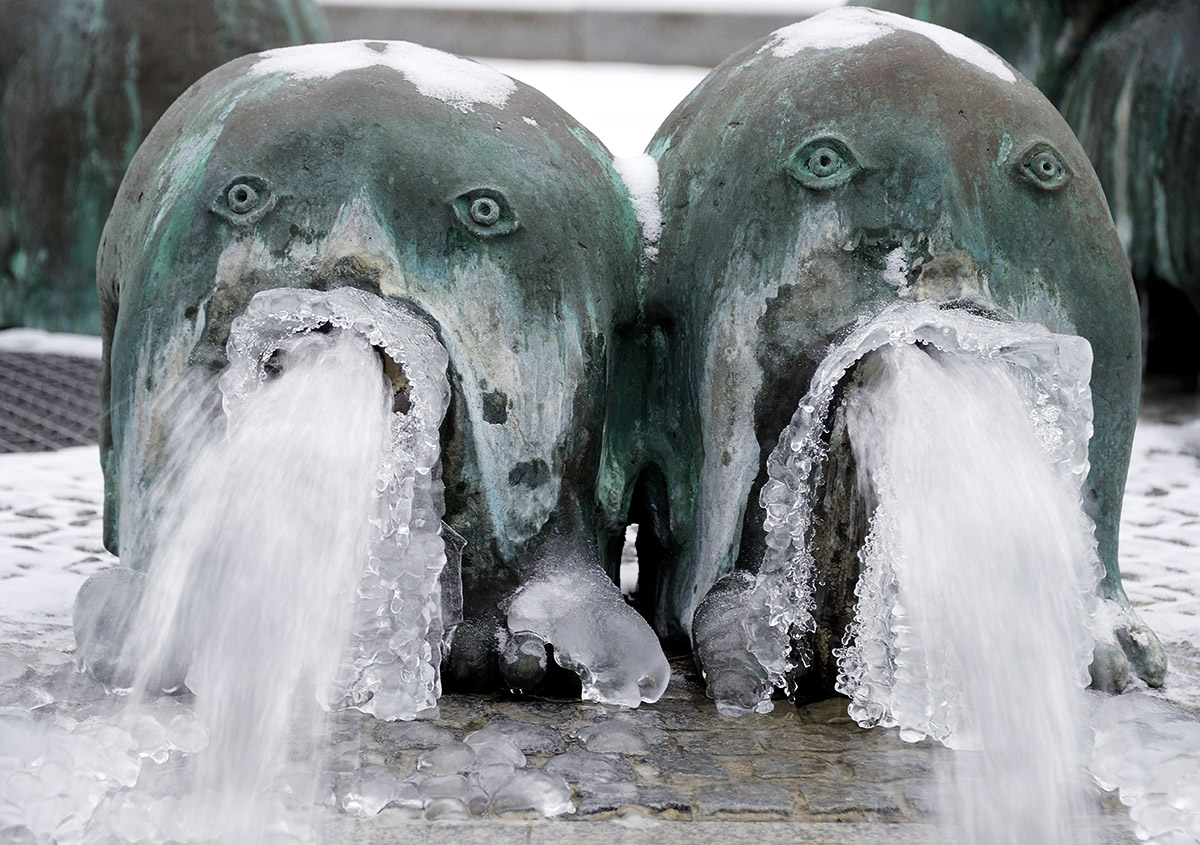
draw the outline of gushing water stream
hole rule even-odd
[[[1091,524],[1082,512],[1081,484],[1087,473],[1087,444],[1091,434],[1090,350],[1084,340],[925,303],[900,303],[860,325],[827,355],[768,462],[769,479],[762,492],[768,550],[752,593],[764,610],[746,625],[747,642],[775,686],[790,691],[795,673],[811,664],[815,589],[824,577],[813,555],[813,501],[822,486],[829,421],[849,439],[857,469],[856,495],[869,505],[870,528],[858,556],[857,603],[838,658],[837,689],[850,697],[849,714],[863,726],[897,727],[908,742],[930,737],[978,753],[959,757],[960,777],[948,801],[967,841],[981,845],[1050,845],[1087,837],[1084,789],[1086,726],[1082,689],[1088,681],[1099,566]]]
[[[899,726],[901,738],[915,740],[930,736],[974,753],[957,756],[958,778],[946,796],[968,842],[983,845],[1043,845],[1090,840],[1086,807],[1086,718],[1083,697],[1092,642],[1085,629],[1098,576],[1094,541],[1080,507],[1079,477],[1050,463],[1030,417],[1027,375],[1004,362],[905,344],[885,347],[861,363],[857,383],[846,399],[846,424],[858,467],[859,494],[876,502],[870,534],[862,554],[858,608],[841,653],[839,687],[851,696],[850,712],[860,723]]]
[[[197,697],[197,714],[212,732],[209,748],[195,758],[193,800],[212,801],[206,809],[227,841],[250,842],[281,820],[278,806],[264,795],[287,771],[288,737],[314,734],[315,724],[296,724],[296,714],[320,712],[292,705],[296,692],[328,694],[346,646],[354,585],[370,550],[375,480],[390,413],[391,395],[376,351],[360,334],[338,331],[294,335],[274,358],[281,371],[232,412],[224,438],[197,430],[186,461],[157,515],[165,525],[152,552],[150,586],[143,604],[136,650],[144,656],[136,689],[145,689],[163,664],[179,658],[169,650],[187,642],[194,652],[186,682]],[[209,421],[194,418],[197,429]]]

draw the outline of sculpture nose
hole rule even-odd
[[[402,276],[392,236],[381,224],[377,208],[364,190],[342,206],[326,240],[320,263],[320,276],[329,287],[345,285],[358,287],[369,286],[378,290],[386,286],[389,281],[398,281]]]

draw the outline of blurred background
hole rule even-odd
[[[323,5],[334,39],[363,38],[404,39],[460,54],[497,58],[650,63],[713,66],[740,47],[757,40],[780,27],[832,7],[844,5],[845,0],[601,0],[427,0],[423,3],[400,0],[324,0]]]

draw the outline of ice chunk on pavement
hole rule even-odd
[[[28,667],[25,662],[10,654],[6,653],[0,653],[0,684],[7,684],[20,678],[28,671]]]
[[[425,818],[431,820],[443,819],[454,820],[466,820],[470,818],[471,814],[468,804],[463,799],[448,797],[439,797],[428,800],[425,810]]]
[[[421,781],[418,786],[422,796],[429,800],[441,798],[450,798],[461,801],[465,806],[471,791],[469,782],[466,776],[462,774],[449,775],[430,777]]]
[[[523,770],[515,773],[511,781],[497,792],[492,799],[492,809],[497,815],[525,813],[532,813],[545,817],[551,817],[575,811],[570,788],[561,777],[536,770]]]
[[[475,750],[476,759],[473,768],[478,769],[484,766],[504,764],[516,768],[523,768],[526,764],[526,757],[510,737],[494,728],[488,727],[467,734],[463,742]]]
[[[581,740],[587,750],[601,753],[605,752],[627,754],[642,754],[650,752],[650,744],[645,735],[636,726],[614,720],[609,720],[582,728],[576,732],[576,737]]]
[[[404,781],[393,772],[384,766],[365,766],[360,769],[354,782],[347,790],[342,800],[343,809],[348,813],[363,816],[372,816],[389,807],[420,811],[423,803],[418,787],[413,783]]]
[[[194,713],[187,711],[173,717],[166,727],[169,745],[171,749],[187,754],[194,753],[201,751],[209,744],[209,730]]]
[[[1145,694],[1131,692],[1120,696],[1099,698],[1093,714],[1095,736],[1090,772],[1104,790],[1118,790],[1121,802],[1129,806],[1139,840],[1161,845],[1200,841],[1200,722],[1194,716]]]
[[[473,770],[469,776],[469,780],[472,785],[477,787],[487,796],[492,796],[512,779],[513,775],[516,770],[514,766],[508,764],[496,763],[481,766]]]
[[[655,634],[642,617],[625,602],[616,585],[600,570],[564,564],[561,560],[551,560],[515,594],[508,611],[507,624],[512,633],[532,632],[553,646],[556,663],[577,673],[582,683],[582,697],[586,700],[636,707],[642,702],[656,702],[669,683],[670,668]]]
[[[632,782],[635,778],[635,773],[629,762],[623,758],[614,754],[602,754],[589,751],[573,750],[557,756],[546,762],[543,768],[545,772],[560,775],[572,783],[597,782]]]
[[[139,610],[148,580],[147,574],[124,566],[117,566],[93,575],[85,581],[78,591],[73,612],[73,623],[79,665],[100,682],[110,686],[127,687],[131,685],[142,657],[131,650],[130,632]],[[166,647],[150,683],[153,687],[169,691],[182,687],[187,671],[187,661],[181,652]]]
[[[418,769],[432,776],[441,776],[467,772],[476,761],[476,751],[472,746],[457,740],[453,740],[434,749],[424,752],[419,756],[417,764]]]

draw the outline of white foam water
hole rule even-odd
[[[185,683],[196,696],[196,712],[210,733],[209,746],[192,760],[193,785],[186,798],[197,826],[190,831],[158,830],[163,837],[248,842],[312,834],[304,818],[317,794],[320,760],[289,757],[289,744],[320,735],[318,701],[327,706],[354,707],[390,719],[436,713],[442,641],[440,575],[446,559],[440,537],[441,511],[438,428],[448,400],[445,353],[425,324],[355,290],[330,292],[274,291],[259,294],[232,328],[228,366],[220,379],[223,413],[180,406],[169,452],[177,459],[127,512],[133,514],[126,548],[151,574],[129,649],[139,674],[134,690],[154,688],[189,664]],[[212,384],[190,384],[198,398],[212,395]],[[139,815],[126,800],[121,816]]]
[[[447,569],[443,530],[444,499],[440,470],[440,427],[449,403],[448,354],[428,324],[403,309],[389,306],[378,298],[353,289],[341,288],[327,292],[287,289],[259,292],[231,329],[229,368],[220,381],[227,412],[253,397],[266,378],[264,366],[277,349],[298,334],[329,327],[361,336],[378,350],[390,375],[389,406],[394,408],[378,460],[373,507],[362,513],[371,515],[372,539],[357,586],[350,656],[343,663],[326,701],[333,706],[355,708],[387,720],[434,716],[441,689],[439,670],[443,649],[459,619],[451,618],[461,607],[461,573]],[[337,428],[328,436],[336,442]]]
[[[287,823],[274,801],[264,797],[286,769],[289,734],[314,727],[295,725],[294,693],[328,688],[343,656],[354,584],[369,554],[375,478],[387,426],[390,396],[377,355],[365,338],[350,332],[296,335],[282,347],[281,372],[229,415],[224,437],[205,430],[212,422],[199,416],[184,460],[155,509],[156,529],[148,567],[151,577],[135,632],[140,675],[134,689],[146,688],[164,664],[185,659],[170,651],[182,648],[192,653],[186,684],[196,695],[196,713],[210,731],[209,748],[195,756],[192,799],[205,807],[201,814],[218,827],[194,832],[220,835],[227,841],[254,841]]]
[[[1051,333],[1040,326],[997,322],[957,309],[942,309],[931,302],[896,302],[878,314],[865,317],[820,363],[805,394],[767,461],[768,479],[760,493],[766,549],[753,588],[745,629],[747,649],[767,672],[771,685],[790,694],[794,688],[794,672],[811,664],[809,636],[815,629],[813,606],[814,563],[811,547],[813,496],[822,483],[826,428],[835,396],[854,365],[867,355],[888,346],[917,344],[966,356],[1005,362],[1024,374],[1030,403],[1030,417],[1049,463],[1062,467],[1081,482],[1087,475],[1087,445],[1091,435],[1090,346],[1082,338]]]

